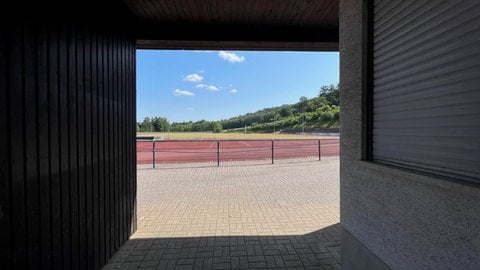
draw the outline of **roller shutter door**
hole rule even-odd
[[[395,0],[374,0],[373,5],[373,127],[372,136],[372,159],[376,161],[480,183],[480,1],[475,0],[460,1],[456,0],[439,1],[421,0],[399,1]]]

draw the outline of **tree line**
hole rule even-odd
[[[215,121],[200,120],[200,121],[176,122],[170,123],[165,117],[147,117],[141,122],[137,124],[137,131],[164,132],[208,132],[237,131],[270,132],[279,131],[283,129],[296,130],[320,128],[339,128],[339,85],[331,85],[329,86],[321,86],[318,97],[310,98],[302,96],[296,104],[284,105],[264,109],[254,112],[226,119]]]

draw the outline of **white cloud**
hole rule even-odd
[[[196,86],[197,88],[206,89],[212,91],[218,91],[220,90],[217,86],[204,84],[197,84]]]
[[[233,94],[238,92],[237,89],[231,89],[230,92],[233,93]]]
[[[186,90],[182,90],[177,88],[177,89],[174,90],[173,93],[175,96],[193,96],[196,94],[194,93]]]
[[[194,82],[199,82],[203,80],[203,77],[201,75],[194,73],[195,74],[190,74],[185,77],[184,79],[185,81]]]
[[[245,57],[241,56],[231,52],[221,51],[218,54],[218,56],[224,60],[225,60],[232,63],[240,62],[240,63],[245,61]]]
[[[196,110],[192,107],[188,107],[187,110],[192,111]]]

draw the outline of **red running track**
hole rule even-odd
[[[155,141],[155,164],[168,163],[217,162],[217,147],[218,147],[220,162],[227,161],[263,160],[272,158],[272,140],[187,140],[183,141],[179,140],[173,141]],[[319,157],[319,141],[321,157],[339,156],[339,138],[317,140],[310,139],[288,140],[273,140],[273,149],[274,159],[287,159],[294,158]],[[154,143],[150,141],[137,141],[137,164],[152,164]]]

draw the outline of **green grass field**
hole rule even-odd
[[[167,140],[203,140],[212,139],[216,140],[241,139],[307,139],[338,139],[338,136],[329,136],[307,135],[303,135],[272,133],[246,133],[248,134],[240,133],[215,133],[193,132],[173,132],[169,133],[155,132],[137,132],[137,137],[148,137],[152,136],[156,137],[160,137]]]

